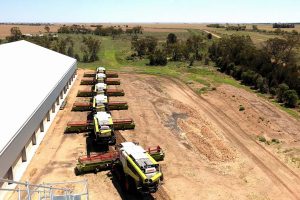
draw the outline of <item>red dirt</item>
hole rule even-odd
[[[160,145],[166,154],[165,161],[161,162],[164,175],[164,183],[158,193],[153,196],[158,199],[252,199],[300,199],[300,171],[296,164],[289,159],[291,155],[298,159],[300,123],[263,99],[242,89],[238,89],[227,85],[222,85],[216,89],[200,96],[194,93],[188,86],[177,80],[148,75],[132,74],[119,74],[123,85],[114,87],[123,88],[125,92],[125,97],[113,97],[112,100],[128,101],[129,111],[112,111],[113,118],[133,118],[136,125],[135,130],[121,131],[121,135],[128,141],[138,142],[144,147]],[[76,177],[73,172],[78,156],[85,154],[85,135],[64,135],[63,131],[68,121],[79,121],[86,120],[87,112],[71,112],[71,108],[76,98],[77,90],[85,86],[79,86],[79,79],[71,90],[65,110],[60,111],[22,179],[36,183],[69,180],[78,180],[87,178],[89,182],[90,199],[120,199],[125,197],[112,182],[108,172],[104,172]],[[279,139],[282,143],[268,145],[257,140],[256,135],[263,135],[269,140],[273,138]],[[245,111],[239,111],[240,104],[246,107]],[[79,70],[79,77],[83,75],[83,70]]]

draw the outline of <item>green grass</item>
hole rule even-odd
[[[113,40],[111,37],[92,36],[101,40],[101,48],[98,56],[101,60],[90,63],[85,63],[79,62],[78,65],[79,68],[95,69],[99,66],[104,66],[111,70],[121,72],[130,72],[154,75],[166,76],[180,79],[184,82],[190,84],[194,82],[204,86],[200,88],[195,88],[191,86],[197,93],[202,94],[222,84],[227,84],[235,87],[242,88],[248,91],[255,92],[248,87],[243,85],[238,81],[229,76],[219,72],[212,66],[205,66],[201,60],[194,63],[194,66],[188,68],[189,62],[168,62],[168,65],[163,67],[159,66],[147,66],[148,60],[146,59],[127,60],[126,58],[132,54],[131,47],[130,36],[122,36]],[[299,113],[293,109],[286,108],[273,101],[270,101],[275,105],[297,119],[300,119]],[[81,36],[77,35],[71,35],[75,42],[75,52],[80,54]],[[201,31],[190,29],[186,32],[180,33],[186,38],[193,34],[201,34]],[[145,33],[145,35],[152,35],[160,37],[163,41],[167,37],[168,33]],[[268,99],[267,95],[259,94],[258,95],[266,99]],[[61,36],[66,37],[66,34]]]

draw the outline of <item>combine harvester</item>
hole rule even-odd
[[[77,133],[93,131],[95,127],[96,123],[95,125],[95,115],[97,115],[97,112],[94,116],[94,119],[90,121],[79,121],[69,122],[65,130],[65,133]],[[112,119],[109,125],[109,126],[115,130],[130,130],[135,128],[135,125],[132,119]],[[111,117],[110,113],[104,112],[108,114],[105,117],[103,114],[103,120],[107,120],[107,118],[111,118]],[[100,116],[99,114],[97,117]],[[100,120],[102,120],[101,117]]]
[[[128,109],[128,105],[127,102],[119,101],[109,101],[109,99],[106,95],[102,94],[98,94],[92,98],[92,102],[75,102],[73,105],[72,111],[90,111],[97,112],[101,111],[118,110],[126,110]]]
[[[106,77],[109,78],[118,78],[118,74],[116,73],[111,72],[107,72],[105,68],[103,67],[98,67],[96,71],[92,72],[88,72],[84,73],[84,77],[91,77],[95,78],[97,73],[101,73],[106,74]]]
[[[120,85],[120,79],[114,78],[108,78],[106,74],[102,72],[97,72],[94,77],[87,78],[82,80],[81,83],[81,85],[93,85],[97,83],[106,83],[108,85]],[[98,69],[97,71],[99,71]]]
[[[98,94],[105,94],[107,96],[111,96],[109,97],[116,96],[124,96],[125,94],[123,90],[121,89],[109,89],[107,88],[107,84],[103,83],[96,83],[91,89],[85,90],[79,90],[77,96],[78,97],[92,97]]]
[[[90,156],[83,156],[79,157],[77,165],[74,170],[75,174],[78,175],[90,172],[97,172],[105,170],[111,170],[112,172],[127,192],[134,192],[136,191],[145,194],[155,193],[158,189],[158,187],[163,179],[163,175],[158,161],[162,161],[164,158],[164,153],[160,147],[152,148],[145,150],[137,144],[132,142],[124,142],[116,146],[116,150],[108,153],[92,155]]]

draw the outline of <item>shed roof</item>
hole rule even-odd
[[[69,70],[76,62],[76,60],[72,58],[23,40],[15,42],[0,45],[0,65],[1,69],[0,88],[1,95],[0,100],[1,109],[0,110],[0,156],[7,144],[9,144],[36,111],[43,103],[46,98],[47,98]]]

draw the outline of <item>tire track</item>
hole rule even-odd
[[[233,121],[222,111],[214,105],[213,105],[201,96],[197,96],[193,93],[191,94],[185,90],[182,90],[193,102],[196,106],[202,109],[225,133],[228,140],[237,144],[239,148],[255,162],[268,176],[273,182],[277,183],[276,186],[280,186],[286,190],[294,199],[300,199],[300,197],[298,193],[292,189],[291,189],[290,185],[295,187],[299,186],[299,175],[297,174],[289,168],[277,158],[268,151],[247,134],[242,128]],[[273,166],[268,163],[265,163],[262,159],[258,157],[262,155],[256,155],[246,146],[243,143],[238,137],[242,137],[242,139],[246,139],[256,145],[252,146],[258,148],[263,151],[257,153],[264,153],[268,156],[271,157],[272,161],[277,165],[272,168],[278,166],[277,172],[279,170],[287,172],[295,178],[290,179],[288,184],[286,184],[286,180],[282,180],[282,177],[279,177],[279,174],[275,174],[273,169],[267,166]],[[180,88],[184,88],[188,86],[186,86],[176,80],[172,79],[167,79],[172,81],[176,85]],[[232,133],[242,133],[242,135],[236,134]],[[202,102],[199,102],[199,98]],[[294,183],[290,182],[293,180]]]

